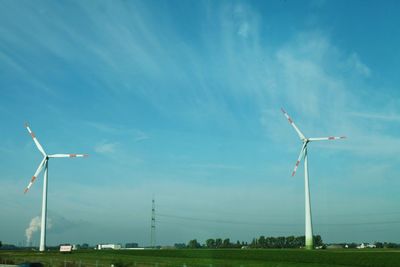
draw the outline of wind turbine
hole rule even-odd
[[[281,109],[283,113],[298,135],[303,144],[298,158],[291,176],[294,176],[299,165],[302,159],[304,158],[305,183],[305,243],[306,249],[313,249],[313,235],[312,224],[311,209],[310,196],[309,183],[308,164],[307,149],[308,143],[315,141],[321,141],[332,140],[345,139],[345,136],[337,137],[329,136],[331,137],[310,138],[306,138],[304,135],[295,124],[286,111],[282,107]]]
[[[45,251],[46,243],[46,231],[47,209],[47,195],[48,167],[48,163],[50,158],[66,158],[85,157],[89,155],[85,154],[52,154],[48,155],[46,153],[34,134],[31,130],[28,124],[25,124],[27,129],[38,149],[43,156],[43,158],[31,180],[23,193],[27,193],[39,174],[44,169],[43,193],[42,200],[42,206],[41,227],[40,246],[39,251]]]

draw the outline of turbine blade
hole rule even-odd
[[[304,155],[304,151],[306,146],[308,145],[306,144],[308,143],[304,142],[299,155],[295,165],[294,169],[292,173],[292,178],[296,173],[297,169]]]
[[[32,138],[38,149],[42,154],[44,156],[46,156],[46,154],[43,148],[37,139],[35,135],[31,130],[27,122],[25,125],[28,131]]]
[[[306,139],[304,135],[298,128],[295,124],[294,122],[288,114],[282,107],[281,110],[286,118],[287,118],[289,122],[293,127],[297,133],[301,140],[302,140]]]
[[[79,157],[88,157],[88,154],[51,154],[53,155],[48,155],[49,158],[67,158],[72,157],[70,158]]]
[[[333,140],[346,139],[346,136],[337,137],[329,136],[331,137],[325,137],[315,138],[311,138],[307,139],[310,141],[320,141]]]
[[[47,162],[47,158],[45,156],[41,162],[38,167],[35,173],[31,179],[31,180],[28,185],[24,191],[24,193],[27,193],[30,188],[42,170],[46,163]]]

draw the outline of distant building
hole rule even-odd
[[[59,251],[62,253],[71,253],[73,248],[73,245],[67,244],[62,244],[61,246],[60,244]]]
[[[357,249],[372,248],[376,248],[376,245],[374,244],[365,243],[361,243],[358,247],[357,245]]]
[[[117,250],[121,249],[121,245],[119,244],[98,244],[96,247],[96,249],[100,250],[105,249],[110,249]]]

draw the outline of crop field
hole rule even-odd
[[[324,267],[342,267],[359,266],[382,267],[396,267],[400,266],[400,250],[379,249],[363,250],[327,250],[311,251],[288,249],[275,250],[269,249],[240,250],[218,249],[219,250],[198,249],[192,250],[186,249],[180,250],[141,250],[101,251],[87,250],[75,251],[70,254],[61,254],[55,251],[43,253],[27,251],[0,251],[0,264],[16,264],[24,262],[42,262],[44,266],[85,267],[93,266],[100,267],[110,266],[121,267],[135,266],[140,267],[162,267],[175,266],[188,267],[192,266],[205,267],[254,267],[258,266],[275,267],[315,267],[319,266]]]

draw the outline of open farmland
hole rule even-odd
[[[258,266],[279,267],[301,267],[311,266],[332,267],[361,266],[380,267],[399,266],[400,260],[400,250],[335,250],[315,251],[293,250],[213,250],[199,249],[197,250],[146,250],[124,251],[77,251],[71,254],[61,254],[58,252],[50,252],[44,253],[21,251],[6,251],[0,252],[1,263],[19,263],[27,261],[34,262],[41,262],[46,266],[96,266],[100,267],[114,265],[115,267],[122,266],[156,266],[160,267],[167,266],[198,266],[217,267],[221,266],[244,267]]]

